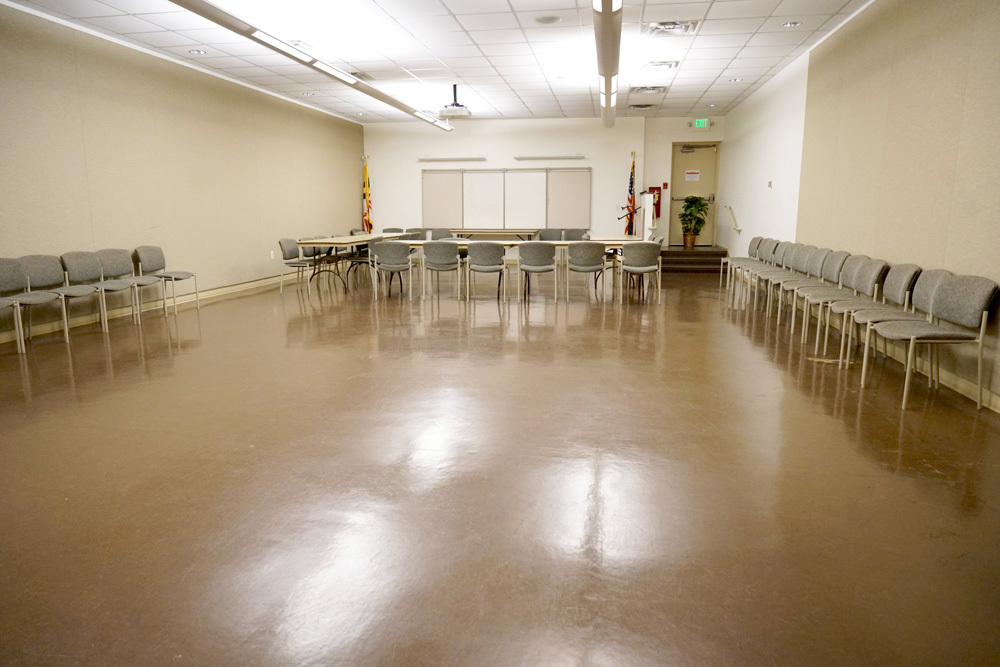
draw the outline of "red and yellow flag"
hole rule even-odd
[[[370,233],[373,228],[372,206],[368,165],[368,158],[366,155],[363,160],[363,200],[362,223],[362,228],[365,233]]]
[[[626,209],[626,217],[625,234],[630,235],[634,233],[634,220],[636,212],[635,183],[635,154],[634,150],[631,155],[632,159],[631,169],[628,190],[628,197]]]

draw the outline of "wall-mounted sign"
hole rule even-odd
[[[700,170],[686,170],[685,173],[685,181],[700,181]]]

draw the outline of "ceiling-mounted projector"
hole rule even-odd
[[[468,118],[472,115],[470,110],[466,107],[458,102],[457,97],[457,84],[453,84],[453,102],[445,106],[438,112],[438,116],[443,119]]]

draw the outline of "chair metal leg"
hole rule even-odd
[[[872,331],[872,324],[870,321],[867,325],[865,339],[863,361],[861,379],[861,386],[862,388],[866,387],[867,371],[868,365],[870,336]]]
[[[916,338],[910,338],[907,355],[905,373],[904,388],[901,409],[905,411],[910,386],[916,343]]]

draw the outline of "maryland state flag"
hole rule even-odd
[[[362,224],[362,228],[365,233],[370,233],[373,228],[373,223],[372,208],[368,167],[368,158],[366,155],[363,160],[363,201]]]
[[[635,154],[634,150],[631,154],[632,160],[628,191],[628,196],[625,219],[626,219],[625,234],[630,235],[634,234],[634,220],[636,212],[636,203],[634,183],[635,179]]]

